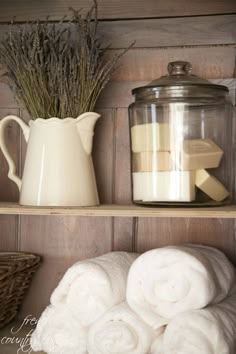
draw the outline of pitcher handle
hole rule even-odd
[[[18,117],[13,115],[9,115],[4,118],[0,121],[0,146],[3,153],[7,161],[9,169],[8,174],[9,179],[10,179],[14,182],[15,182],[20,192],[21,188],[22,181],[19,176],[16,175],[16,167],[14,162],[7,148],[4,135],[5,129],[8,123],[12,120],[18,123],[22,129],[25,140],[28,142],[30,128],[29,127],[23,120]]]

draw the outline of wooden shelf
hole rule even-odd
[[[65,216],[67,215],[74,216],[121,217],[156,217],[160,218],[165,217],[188,218],[236,218],[236,205],[223,206],[219,207],[203,207],[195,208],[185,207],[187,208],[179,207],[174,208],[172,207],[148,207],[133,205],[103,205],[92,207],[35,207],[21,206],[15,203],[0,203],[0,214],[17,215],[44,215]]]

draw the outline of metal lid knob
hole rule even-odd
[[[169,75],[191,75],[192,69],[192,67],[190,63],[189,62],[181,61],[173,61],[175,62],[170,62],[168,65],[168,71]]]

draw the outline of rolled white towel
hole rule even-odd
[[[153,342],[151,346],[150,353],[147,354],[164,354],[164,347],[163,343],[164,339],[164,331],[163,329],[163,333],[156,337]]]
[[[69,312],[65,307],[55,307],[51,305],[46,308],[39,320],[36,328],[32,335],[31,340],[31,346],[33,350],[38,351],[42,350],[49,354],[87,354],[87,329],[81,327],[74,315]]]
[[[202,308],[208,305],[220,302],[228,295],[234,283],[235,277],[234,268],[223,253],[216,249],[210,247],[195,245],[188,245],[184,246],[170,246],[149,251],[140,256],[133,264],[130,269],[127,286],[127,301],[131,308],[148,324],[155,329],[168,323],[174,317],[178,314],[189,310]]]
[[[236,354],[236,293],[219,304],[210,306],[207,308],[199,310],[189,311],[176,317],[170,323],[165,331],[163,343],[164,354]]]
[[[113,306],[120,303],[125,300],[127,278],[130,267],[133,262],[137,257],[137,254],[133,254],[124,252],[112,252],[99,257],[79,262],[73,265],[66,273],[56,289],[54,291],[51,296],[51,303],[55,306],[64,304],[73,311],[81,325],[87,327]]]
[[[88,353],[91,354],[145,354],[149,353],[152,341],[159,333],[158,331],[154,331],[139,318],[129,307],[126,303],[122,303],[119,305],[115,306],[93,324],[90,328],[88,334]]]

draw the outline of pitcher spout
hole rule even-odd
[[[97,120],[100,116],[98,113],[92,112],[87,112],[80,115],[77,119],[77,127],[80,138],[84,149],[87,154],[91,154],[92,150],[93,141],[94,129],[95,124]]]

